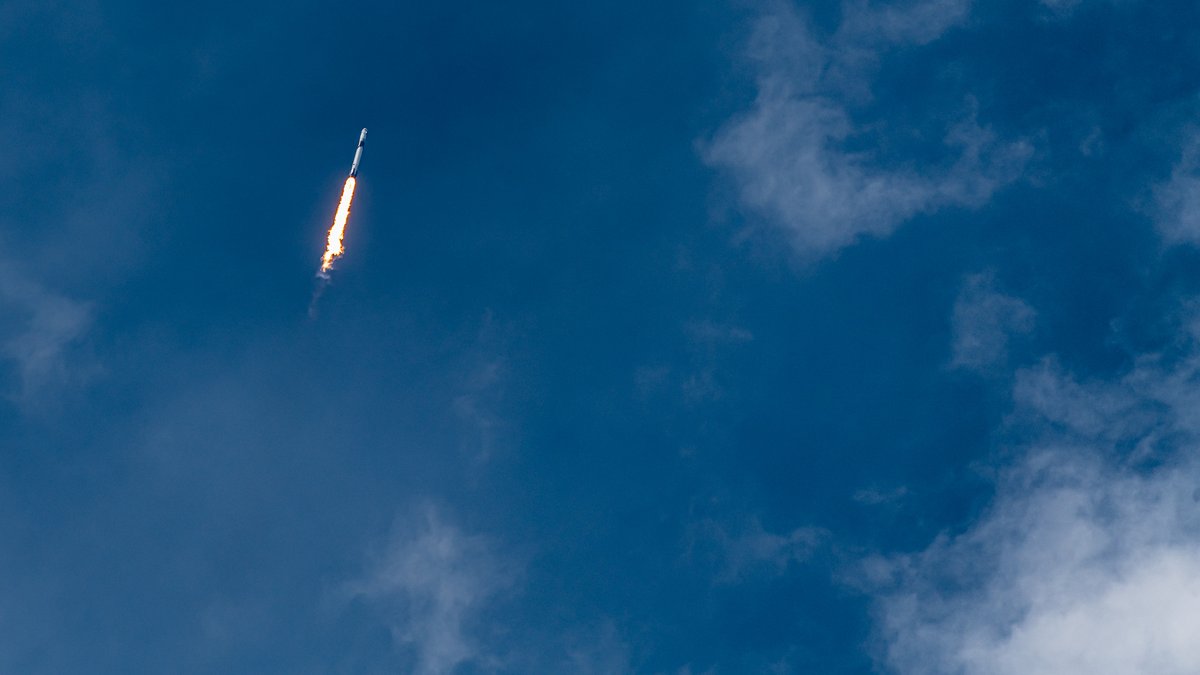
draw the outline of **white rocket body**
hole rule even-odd
[[[367,129],[363,127],[360,136],[349,175],[351,177],[356,177],[363,151],[367,133]]]

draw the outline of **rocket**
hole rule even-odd
[[[367,129],[363,128],[361,132],[351,168],[349,174],[350,177],[356,177],[364,147]]]

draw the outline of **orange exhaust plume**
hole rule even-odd
[[[332,268],[334,260],[344,253],[343,238],[355,189],[356,181],[355,177],[351,176],[346,179],[340,201],[336,211],[334,221],[327,237],[327,247],[323,256],[319,274],[325,277]]]

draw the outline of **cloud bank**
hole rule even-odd
[[[1200,486],[1195,478],[1200,464],[1200,409],[1196,384],[1200,379],[1200,352],[1194,327],[1184,345],[1170,353],[1143,356],[1122,377],[1081,383],[1050,360],[1017,374],[1010,433],[1036,430],[1014,466],[1001,472],[993,506],[964,533],[942,537],[921,553],[875,562],[879,579],[892,585],[879,602],[879,627],[885,665],[898,673],[1029,674],[1068,673],[1200,673],[1200,644],[1194,639],[1200,620]]]

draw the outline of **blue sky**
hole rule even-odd
[[[0,672],[41,673],[1057,673],[1198,672],[1195,607],[1200,595],[1200,416],[1200,123],[1200,7],[1138,0],[954,0],[642,3],[251,3],[10,2],[0,9]],[[319,256],[360,127],[370,128],[345,247],[315,320],[306,315]]]

